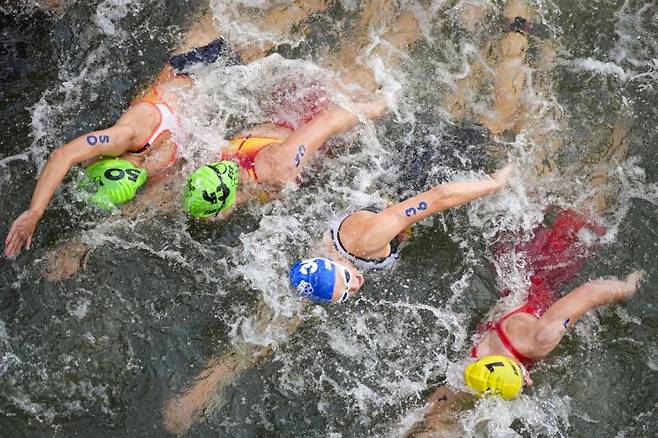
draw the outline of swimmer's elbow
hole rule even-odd
[[[120,126],[116,125],[112,128],[116,133],[116,145],[122,152],[127,150],[138,142],[137,131],[132,125],[127,124]]]
[[[536,332],[534,339],[535,354],[532,356],[543,357],[548,355],[559,343],[564,333],[564,331],[560,323],[560,327],[545,326]]]
[[[555,343],[557,337],[555,333],[549,327],[545,327],[537,332],[535,335],[535,345],[542,347]]]

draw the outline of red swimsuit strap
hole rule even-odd
[[[255,160],[257,155],[262,149],[249,153],[250,152],[245,153],[242,149],[245,144],[253,135],[249,134],[243,138],[238,148],[233,151],[225,153],[221,155],[221,160],[234,160],[239,166],[243,168],[254,181],[258,182],[258,177],[256,171]]]
[[[515,314],[522,313],[527,313],[532,315],[537,318],[539,318],[538,311],[531,303],[525,303],[524,305],[506,314],[493,324],[492,328],[497,334],[505,348],[520,362],[527,368],[531,367],[535,364],[536,360],[528,357],[519,352],[508,337],[502,326],[504,321]]]

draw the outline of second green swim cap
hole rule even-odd
[[[230,208],[235,202],[239,178],[238,168],[237,164],[231,161],[221,161],[216,163],[205,165],[199,168],[189,176],[183,195],[183,206],[189,214],[197,218],[205,218],[217,215],[222,211]]]
[[[89,202],[105,210],[111,210],[115,207],[125,203],[134,198],[139,188],[146,182],[148,178],[146,170],[138,167],[126,160],[118,159],[105,159],[97,162],[88,167],[85,171],[85,175],[79,184],[80,188],[90,193]]]

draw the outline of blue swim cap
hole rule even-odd
[[[327,303],[332,301],[333,292],[335,283],[335,272],[336,268],[334,262],[325,258],[315,258],[297,261],[291,268],[289,274],[290,280],[292,285],[302,297],[311,299],[318,302]]]

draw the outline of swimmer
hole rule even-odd
[[[311,119],[305,119],[306,124],[291,135],[291,125],[285,122],[245,131],[231,140],[229,150],[219,157],[220,161],[202,166],[189,176],[183,196],[184,207],[190,215],[197,218],[222,217],[230,213],[236,205],[250,198],[268,199],[271,195],[264,188],[279,188],[286,184],[295,182],[301,171],[329,137],[348,130],[359,121],[353,114],[341,108],[329,108]],[[344,83],[357,85],[366,90],[373,91],[379,87],[372,70],[368,67],[355,67],[353,61],[359,57],[370,37],[370,28],[375,22],[378,27],[395,20],[394,30],[382,34],[381,38],[385,43],[370,48],[370,55],[377,55],[391,63],[399,61],[399,53],[415,42],[419,35],[418,22],[412,13],[404,13],[396,18],[394,8],[382,8],[381,2],[366,2],[356,37],[342,44],[339,52],[328,56],[323,63],[340,75]],[[382,99],[368,102],[355,103],[356,110],[371,119],[380,117],[388,108]],[[317,111],[316,102],[312,102],[307,113],[312,114]],[[351,66],[347,71],[344,66]]]
[[[435,213],[464,203],[482,196],[500,191],[508,182],[513,168],[508,165],[484,180],[446,183],[417,196],[376,213],[366,210],[354,212],[340,221],[343,225],[334,228],[335,237],[325,236],[326,253],[333,259],[317,258],[298,262],[291,270],[291,279],[295,288],[305,297],[322,303],[342,301],[356,293],[363,284],[363,277],[356,267],[378,268],[391,266],[397,257],[397,243],[403,239],[404,231],[413,224]],[[270,354],[272,348],[246,345],[239,351],[226,354],[213,360],[184,393],[167,401],[163,412],[165,428],[171,432],[182,433],[190,427],[208,405],[210,398],[235,379],[242,371],[255,365]],[[262,305],[259,321],[261,325],[292,333],[300,323],[298,318],[290,319],[277,315]]]
[[[163,409],[163,422],[166,430],[173,433],[182,434],[217,405],[222,403],[222,391],[246,370],[255,366],[272,353],[272,347],[248,344],[237,344],[234,349],[210,360],[207,367],[192,379],[192,383],[179,394],[174,394],[165,403]],[[380,39],[385,42],[383,57],[392,63],[400,59],[387,57],[386,48],[392,48],[398,52],[410,45],[417,39],[419,33],[418,24],[411,14],[394,10],[389,3],[387,8],[379,1],[366,2],[361,23],[363,30],[357,32],[358,37],[352,40],[346,49],[351,53],[357,54],[370,44],[370,34],[373,27],[371,20],[376,20],[378,29],[384,26],[390,30],[383,33]],[[278,314],[266,305],[261,303],[258,313],[256,330],[261,331],[274,331],[291,334],[298,326],[301,318]],[[369,89],[373,83],[372,77],[366,74],[365,69],[359,69],[355,79],[362,87]],[[343,55],[342,50],[337,60],[332,58],[329,63],[336,71],[340,71],[340,59]],[[489,190],[497,184],[491,180],[481,182]],[[241,167],[238,155],[234,160]]]
[[[467,115],[467,109],[480,106],[469,105],[469,101],[475,99],[485,99],[487,109],[475,115],[480,123],[486,127],[492,134],[497,135],[507,131],[518,133],[525,124],[528,107],[524,94],[528,91],[526,81],[529,68],[525,60],[529,42],[528,35],[531,29],[530,11],[525,0],[511,0],[506,2],[503,12],[507,23],[503,28],[504,33],[498,39],[486,44],[468,76],[457,83],[455,88],[447,98],[447,105],[455,117],[462,118]],[[487,4],[467,1],[456,6],[459,23],[471,32],[475,32],[477,25],[488,15]],[[482,96],[473,91],[482,89],[482,82],[491,82],[493,94]]]
[[[503,7],[504,23],[501,27],[502,34],[497,38],[486,42],[469,68],[467,76],[454,84],[444,98],[445,107],[452,116],[458,119],[472,118],[486,128],[495,136],[524,133],[533,146],[535,166],[540,173],[555,170],[555,153],[562,145],[563,114],[552,89],[552,69],[555,64],[556,50],[553,43],[531,36],[534,16],[527,0],[508,0]],[[473,34],[491,14],[491,3],[463,0],[454,7],[459,24]],[[530,48],[536,49],[532,57],[527,56]],[[491,89],[492,93],[482,93],[482,89]]]
[[[103,209],[112,209],[134,198],[141,186],[167,174],[177,161],[177,139],[184,138],[177,115],[184,103],[180,99],[180,93],[193,87],[193,80],[186,72],[193,64],[214,62],[221,58],[229,65],[242,63],[241,57],[229,47],[214,27],[212,14],[209,10],[187,35],[178,54],[173,56],[150,87],[138,96],[114,126],[85,134],[53,151],[40,176],[29,208],[14,221],[5,240],[4,256],[14,257],[24,248],[30,248],[34,232],[52,197],[68,172],[74,165],[95,160],[87,169],[81,188],[91,191],[90,202]],[[244,132],[231,142],[234,147],[231,158],[242,165],[243,179],[251,179],[266,187],[276,188],[295,180],[297,174],[314,156],[322,144],[330,137],[353,127],[359,122],[357,116],[343,108],[318,106],[302,126],[293,131],[290,126],[266,124]],[[384,112],[386,106],[382,99],[355,105],[367,117],[376,118]],[[244,190],[245,197],[254,194]],[[310,15],[309,10],[303,17]]]
[[[547,356],[556,348],[567,331],[587,312],[601,306],[622,301],[633,296],[643,276],[643,272],[635,271],[621,280],[614,278],[587,282],[568,293],[554,303],[549,305],[556,297],[554,290],[548,290],[548,285],[542,284],[541,274],[532,277],[527,303],[486,324],[478,337],[471,353],[473,361],[464,369],[464,378],[470,394],[445,386],[440,387],[428,399],[428,410],[423,421],[411,430],[407,436],[422,437],[441,436],[459,436],[459,425],[455,423],[456,412],[466,407],[473,395],[497,395],[509,400],[517,397],[524,387],[533,385],[529,372],[534,364]],[[572,239],[577,226],[573,221],[580,222],[583,218],[571,211],[564,211],[556,223],[548,230],[549,238],[560,244],[564,244],[562,238]],[[551,242],[546,242],[540,252],[550,251]],[[566,243],[567,252],[574,249],[571,243]],[[537,238],[533,238],[533,244],[537,244]]]
[[[365,282],[361,270],[391,268],[399,256],[399,246],[407,237],[406,231],[416,223],[434,214],[463,204],[484,196],[499,192],[508,184],[512,171],[510,164],[483,180],[443,183],[423,193],[379,211],[375,209],[363,209],[352,212],[339,219],[325,234],[317,257],[298,261],[291,267],[289,275],[292,286],[301,296],[320,303],[341,302],[356,294]]]
[[[163,173],[176,163],[178,145],[174,140],[173,134],[180,129],[177,114],[181,103],[178,98],[178,91],[192,86],[192,80],[185,72],[188,67],[199,62],[215,62],[219,57],[233,54],[221,38],[213,38],[212,42],[205,41],[203,47],[175,55],[165,67],[152,85],[131,102],[130,107],[112,127],[87,133],[56,149],[51,153],[37,183],[29,208],[14,221],[6,237],[4,253],[5,257],[16,257],[24,247],[29,249],[37,226],[55,192],[69,171],[74,165],[88,161],[96,161],[88,168],[86,185],[91,189],[97,185],[97,190],[90,200],[102,208],[108,209],[126,202],[134,197],[140,187],[146,183],[147,179]],[[205,17],[199,23],[199,27],[212,17]],[[235,57],[227,61],[236,63],[240,60]]]
[[[600,306],[620,302],[633,296],[644,275],[641,271],[630,273],[622,281],[614,278],[587,282],[561,297],[558,292],[574,280],[583,265],[598,247],[598,239],[606,233],[606,229],[587,217],[592,215],[568,209],[547,210],[553,218],[551,226],[540,225],[532,233],[532,238],[522,244],[516,243],[518,235],[503,243],[496,251],[496,258],[514,252],[514,259],[524,260],[530,282],[525,303],[506,312],[500,305],[492,313],[500,316],[482,325],[475,336],[475,342],[470,354],[471,363],[465,369],[465,382],[471,392],[464,392],[446,385],[437,388],[427,401],[428,409],[424,419],[409,432],[409,436],[419,437],[442,436],[461,436],[462,432],[456,421],[456,412],[466,408],[473,399],[473,394],[491,393],[510,399],[516,397],[524,387],[533,384],[529,372],[536,363],[550,354],[557,346],[567,331],[587,312]],[[605,194],[609,170],[621,164],[629,149],[625,141],[632,122],[622,118],[609,135],[610,141],[602,151],[591,174],[591,186],[595,189],[583,203],[587,211],[603,212],[609,200]],[[508,295],[510,291],[503,291],[502,296]]]
[[[271,196],[271,192],[297,180],[300,173],[317,154],[326,141],[333,136],[347,131],[356,125],[359,120],[355,114],[340,107],[330,107],[320,112],[293,132],[290,127],[273,125],[264,125],[242,133],[231,140],[229,150],[221,155],[221,161],[204,165],[192,173],[187,181],[183,197],[183,204],[188,213],[196,218],[225,217],[240,203],[252,198],[256,198],[265,201]],[[360,113],[370,118],[377,118],[384,113],[387,104],[382,100],[355,104]]]

